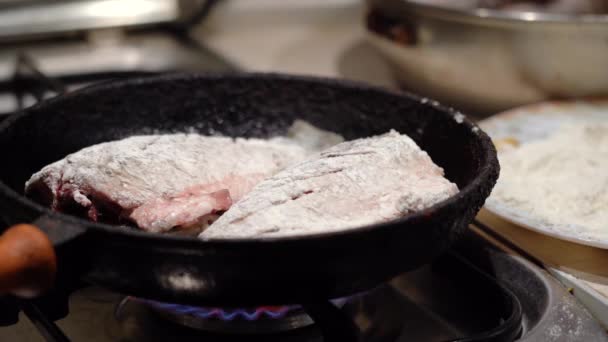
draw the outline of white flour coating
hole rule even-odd
[[[91,220],[108,220],[112,222],[128,218],[146,231],[164,232],[176,227],[182,229],[207,224],[216,211],[225,211],[233,202],[237,201],[259,181],[325,147],[343,141],[342,137],[334,133],[322,130],[297,119],[288,131],[287,137],[275,137],[267,140],[223,137],[181,133],[173,134],[134,136],[121,140],[98,144],[83,149],[47,166],[32,176],[26,184],[26,194],[58,211],[77,210],[80,216],[84,209]]]
[[[122,140],[103,143],[85,148],[43,168],[26,183],[26,188],[42,180],[55,193],[59,188],[70,191],[75,201],[86,207],[90,204],[87,192],[92,186],[95,191],[103,194],[124,209],[134,208],[155,197],[172,195],[190,186],[203,183],[221,182],[227,175],[239,173],[268,175],[288,165],[305,157],[308,153],[303,147],[293,144],[256,139],[202,136],[197,134],[171,134],[161,135],[134,136]]]
[[[460,124],[464,122],[465,116],[461,113],[456,113],[454,116],[454,120],[458,123]]]
[[[291,127],[289,128],[285,137],[278,136],[271,139],[274,141],[279,142],[294,143],[311,151],[320,151],[342,142],[344,141],[344,138],[338,134],[320,129],[303,120],[295,120]]]
[[[524,144],[517,148],[507,150],[500,153],[501,175],[489,201],[489,205],[498,206],[502,203],[515,211],[520,211],[541,220],[540,224],[554,227],[559,230],[567,229],[579,232],[588,239],[608,239],[608,123],[572,123],[562,125],[555,133],[545,139],[535,141]]]
[[[422,151],[408,136],[392,131],[384,135],[348,141],[334,146],[259,183],[199,236],[203,239],[217,239],[271,236],[291,236],[342,230],[392,220],[424,209],[458,192],[457,186],[443,177],[443,169],[434,164],[426,152]]]

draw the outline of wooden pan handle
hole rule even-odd
[[[7,229],[0,237],[0,294],[12,294],[22,297],[34,297],[51,288],[54,282],[57,266],[56,256],[53,245],[45,233],[33,225],[25,224],[18,224]]]

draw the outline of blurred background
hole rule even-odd
[[[364,47],[363,2],[350,0],[331,1],[215,0],[111,0],[51,1],[3,0],[0,6],[0,113],[8,113],[21,106],[33,104],[36,98],[47,97],[68,89],[110,78],[128,77],[135,74],[171,71],[283,71],[309,74],[363,78],[376,83],[390,84],[388,74],[378,56],[368,47]],[[353,60],[355,54],[361,55],[357,61]]]
[[[70,1],[1,0],[0,8],[0,113],[7,113],[41,98],[91,82],[137,74],[179,70],[192,71],[275,71],[349,78],[389,87],[397,87],[434,98],[472,114],[484,116],[515,106],[547,99],[602,96],[608,92],[608,20],[602,14],[608,6],[604,0],[534,0],[530,1],[498,0],[305,0],[92,0]]]

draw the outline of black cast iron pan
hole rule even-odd
[[[371,288],[399,273],[426,263],[446,250],[463,231],[483,204],[497,178],[499,168],[494,148],[489,138],[468,120],[460,120],[460,114],[423,99],[346,81],[267,74],[201,75],[174,74],[102,84],[52,99],[13,116],[0,125],[0,213],[9,224],[31,222],[41,230],[22,226],[5,233],[0,239],[0,291],[35,294],[46,289],[54,277],[55,256],[59,279],[78,277],[119,292],[171,302],[213,305],[244,305],[300,303],[315,299],[335,298]],[[50,211],[23,197],[24,182],[43,166],[89,145],[154,131],[181,132],[194,128],[203,133],[253,137],[267,137],[284,133],[296,117],[305,120],[320,128],[336,132],[349,139],[384,133],[393,128],[412,137],[462,190],[457,195],[422,212],[395,221],[342,232],[313,235],[296,238],[274,238],[205,242],[193,238],[157,235],[94,223]]]

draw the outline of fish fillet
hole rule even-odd
[[[433,163],[427,153],[423,151],[408,136],[392,131],[383,135],[340,143],[308,159],[286,169],[259,183],[248,193],[198,236],[204,240],[270,236],[274,237],[298,235],[342,230],[392,220],[426,208],[458,192],[457,186],[444,178],[443,169]]]
[[[237,201],[259,181],[292,164],[303,159],[310,154],[309,150],[287,141],[204,136],[195,134],[158,135],[136,136],[121,140],[99,144],[81,150],[43,168],[26,183],[26,194],[56,210],[88,217],[92,220],[113,223],[131,221],[144,230],[155,232],[165,232],[175,227],[188,227],[208,223],[216,213],[227,210],[233,202]]]

